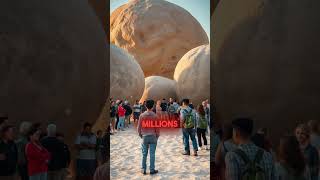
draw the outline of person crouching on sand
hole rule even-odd
[[[147,111],[141,114],[138,123],[138,133],[139,135],[142,139],[141,150],[142,148],[142,166],[141,173],[145,175],[146,173],[146,162],[148,153],[148,149],[150,149],[150,174],[155,174],[159,172],[155,168],[155,154],[157,143],[157,142],[159,135],[159,129],[155,128],[146,127],[142,127],[142,121],[146,120],[148,121],[152,120],[156,121],[157,120],[157,116],[152,110],[152,109],[154,105],[154,101],[152,100],[147,100],[146,103]]]

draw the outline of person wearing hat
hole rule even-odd
[[[247,175],[249,175],[244,172],[251,172],[247,171],[248,163],[253,162],[261,168],[263,174],[259,174],[266,180],[275,180],[275,171],[273,159],[271,153],[268,152],[258,147],[253,143],[251,142],[250,138],[253,131],[253,120],[249,118],[237,118],[232,121],[233,133],[233,140],[238,146],[238,148],[232,151],[228,152],[225,158],[226,170],[226,179],[231,180],[238,180]]]
[[[319,157],[317,149],[313,146],[311,145],[310,140],[310,130],[307,124],[299,124],[295,130],[295,135],[299,143],[301,151],[303,152],[306,161],[307,167],[308,167],[310,172],[311,180],[318,180],[319,174]]]

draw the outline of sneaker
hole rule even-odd
[[[190,151],[186,151],[181,154],[183,155],[190,155]]]
[[[141,169],[141,173],[144,175],[146,175],[146,170],[145,169]]]
[[[210,150],[210,146],[208,144],[206,147],[206,150]]]
[[[150,171],[150,175],[158,173],[158,170],[152,170],[154,171]]]
[[[201,151],[201,147],[198,147],[198,151]]]
[[[194,156],[198,156],[196,149],[193,154]]]

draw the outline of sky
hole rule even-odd
[[[186,10],[190,13],[192,14],[192,16],[196,18],[203,28],[207,34],[209,39],[210,39],[210,0],[167,0],[167,1],[175,4],[178,5]],[[118,7],[128,2],[128,0],[111,0],[110,3],[110,14]]]

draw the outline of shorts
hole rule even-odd
[[[96,160],[94,159],[95,160],[78,159],[77,158],[76,165],[76,170],[77,176],[93,176],[95,172],[97,164]]]
[[[138,112],[134,112],[134,119],[139,119],[140,113]]]

